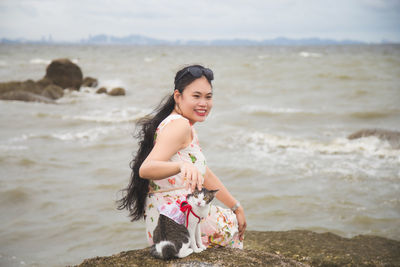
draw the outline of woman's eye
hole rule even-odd
[[[209,95],[205,98],[209,99],[212,99],[212,95]]]
[[[197,95],[192,96],[195,98],[199,98],[201,96]]]

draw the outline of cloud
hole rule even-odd
[[[378,41],[389,36],[400,42],[400,1],[392,0],[340,0],[332,1],[310,0],[305,1],[295,0],[266,1],[250,0],[246,1],[232,0],[211,1],[213,0],[194,1],[172,0],[167,1],[153,0],[88,0],[78,1],[60,0],[56,1],[42,0],[2,0],[0,4],[0,37],[23,37],[39,39],[50,34],[57,40],[78,40],[87,36],[101,33],[119,36],[125,36],[131,34],[141,34],[153,37],[167,39],[205,39],[228,38],[243,38],[264,39],[285,36],[294,38],[309,37],[313,36],[318,37],[340,39],[348,38],[369,41]]]

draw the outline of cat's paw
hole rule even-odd
[[[193,250],[195,253],[199,253],[203,251],[203,249],[199,248],[193,248]]]
[[[205,250],[208,248],[202,244],[199,246],[200,249]]]
[[[190,248],[186,248],[188,249],[181,249],[179,252],[178,257],[181,258],[187,257],[189,255],[193,253],[193,250]]]

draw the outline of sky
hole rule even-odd
[[[240,38],[257,40],[272,39],[278,37],[284,37],[296,39],[314,37],[338,40],[348,39],[369,42],[378,42],[385,41],[400,42],[400,0],[234,0],[163,0],[37,0],[0,0],[0,38],[38,40],[51,36],[54,41],[77,41],[87,38],[91,35],[104,34],[120,37],[136,34],[167,40],[203,40]]]

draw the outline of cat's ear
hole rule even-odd
[[[210,194],[211,192],[214,197],[215,197],[216,193],[220,190],[218,189],[214,190],[210,190]]]

